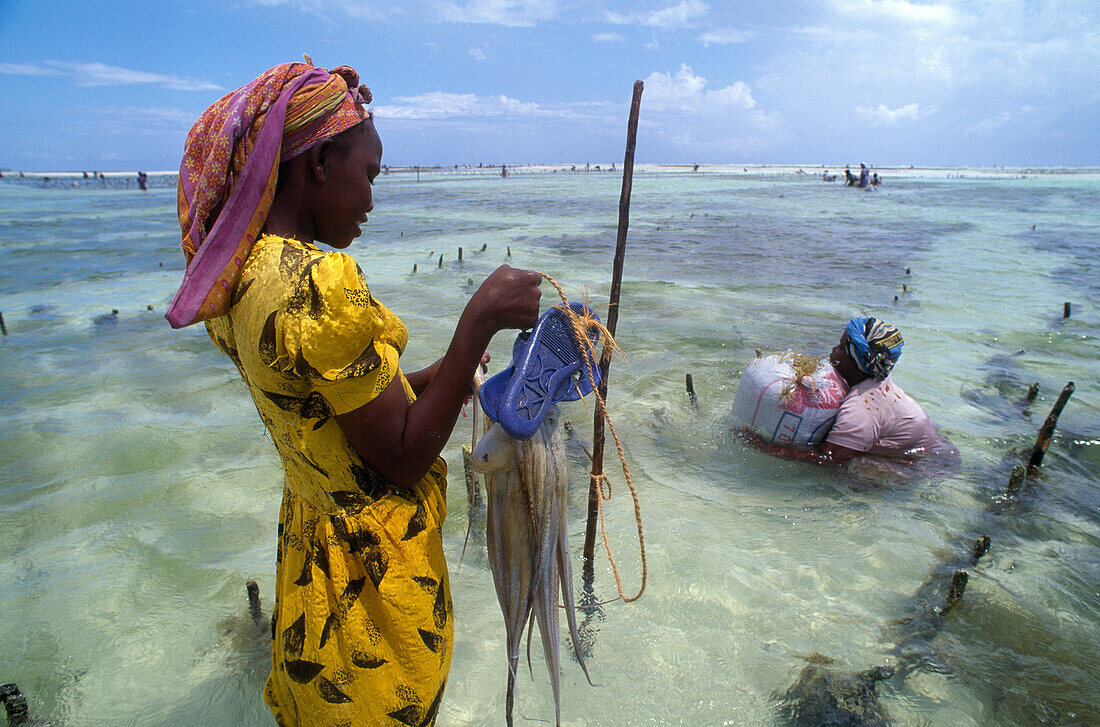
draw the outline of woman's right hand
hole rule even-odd
[[[467,305],[467,309],[474,313],[475,318],[490,336],[501,330],[531,328],[538,319],[541,293],[539,286],[542,280],[541,274],[535,271],[518,269],[503,264],[489,275],[475,293]]]

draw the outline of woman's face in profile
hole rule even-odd
[[[845,331],[838,343],[831,351],[829,357],[829,362],[841,375],[845,380],[851,382],[860,372],[851,357],[848,351],[849,337]]]
[[[325,150],[325,177],[320,208],[315,211],[316,238],[337,249],[347,248],[361,233],[361,225],[367,222],[369,212],[373,211],[372,183],[381,170],[382,144],[371,120],[367,119],[345,132]]]

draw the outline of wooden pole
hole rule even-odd
[[[1064,388],[1042,427],[1029,457],[1028,470],[1033,470],[1039,467],[1051,442],[1061,413],[1075,389],[1074,382],[1068,382]]]
[[[629,211],[638,119],[643,83],[639,80],[633,84],[633,93],[628,122],[628,127],[619,210],[618,229],[606,326],[609,332],[614,335],[618,317],[619,299],[629,218]],[[590,481],[587,522],[583,555],[586,580],[592,576],[594,546],[599,508],[599,478],[603,472],[604,430],[603,410],[597,400],[594,413],[592,466]],[[605,345],[599,365],[601,378],[598,389],[601,399],[606,400],[610,360],[610,349]]]

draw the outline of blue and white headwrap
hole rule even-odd
[[[880,381],[886,378],[900,356],[903,343],[902,337],[897,328],[871,317],[853,317],[845,327],[848,340],[848,352],[858,368],[869,377]]]

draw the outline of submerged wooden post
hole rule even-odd
[[[262,621],[263,617],[259,592],[259,587],[255,580],[248,580],[246,586],[249,603],[250,614],[254,622],[258,624]]]
[[[968,572],[962,569],[954,571],[946,598],[946,609],[953,607],[958,601],[962,599],[968,580]]]
[[[628,127],[619,210],[618,228],[606,327],[613,337],[617,323],[620,291],[628,226],[638,119],[643,83],[639,80],[634,82],[632,99],[628,121]],[[588,512],[583,553],[585,581],[589,581],[593,573],[593,555],[600,498],[599,479],[603,473],[604,427],[603,409],[597,400],[594,416],[592,464],[588,503]],[[601,378],[598,388],[600,398],[606,401],[611,349],[605,345],[599,362]]]
[[[1064,304],[1063,314],[1063,318],[1066,319],[1070,318],[1071,314],[1071,302],[1066,301]]]
[[[2,312],[0,312],[0,331],[4,336],[9,335],[3,317]]]
[[[16,684],[12,683],[0,685],[0,700],[4,705],[7,716],[8,723],[11,725],[22,725],[26,723],[28,716],[28,709],[26,701]]]
[[[1028,464],[1028,470],[1030,471],[1039,467],[1052,440],[1054,431],[1057,425],[1057,421],[1068,400],[1076,388],[1073,382],[1068,382],[1041,428],[1037,439],[1032,449]]]
[[[695,391],[694,391],[692,374],[687,373],[685,379],[686,391],[689,397],[690,402],[692,406],[697,407],[697,399]]]
[[[1025,398],[1028,403],[1033,403],[1038,393],[1040,387],[1038,382],[1034,382],[1036,383],[1031,384],[1028,390]]]
[[[1027,469],[1024,465],[1018,465],[1012,470],[1008,484],[1006,488],[1005,493],[1009,495],[1016,495],[1021,490],[1026,479]]]
[[[991,540],[988,535],[983,535],[976,540],[972,547],[972,563],[975,563],[988,552],[991,546]]]
[[[438,262],[438,268],[442,269],[443,265],[443,255],[442,253],[439,257]]]

